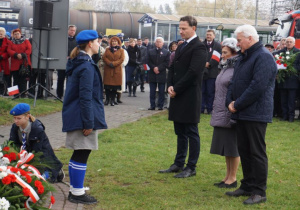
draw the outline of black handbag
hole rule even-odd
[[[30,77],[31,71],[31,67],[28,63],[28,61],[26,57],[24,60],[23,58],[23,61],[19,68],[19,76],[22,77]]]

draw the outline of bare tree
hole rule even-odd
[[[164,6],[164,10],[166,15],[167,14],[171,15],[173,13],[172,9],[168,3],[167,2]]]

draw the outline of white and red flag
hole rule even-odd
[[[214,50],[212,55],[212,59],[217,60],[215,61],[220,62],[220,59],[221,55],[218,51]]]
[[[18,85],[14,86],[13,86],[9,88],[8,89],[8,95],[10,96],[15,95],[19,93]]]
[[[144,70],[150,70],[150,68],[147,64],[143,64]]]

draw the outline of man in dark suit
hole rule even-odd
[[[66,76],[65,71],[65,69],[58,69],[57,72],[58,77],[57,82],[57,91],[56,89],[57,96],[58,98],[62,99],[64,92],[64,84]],[[76,32],[77,28],[75,25],[69,25],[68,28],[68,54],[67,56],[69,57],[71,52],[77,45],[75,37]]]
[[[158,86],[159,93],[159,97],[157,107],[158,105],[158,110],[163,110],[164,100],[165,87],[166,79],[166,68],[168,67],[170,56],[170,52],[167,50],[163,48],[164,40],[162,37],[157,37],[155,43],[156,48],[149,50],[148,55],[148,64],[150,68],[149,73],[148,80],[149,78],[150,94],[150,108],[147,110],[155,110],[156,104],[155,106],[155,101],[156,89]]]
[[[139,62],[142,64],[146,64],[147,62],[147,49],[146,47],[142,45],[142,39],[137,39],[137,45],[140,50],[141,56],[141,60]],[[144,89],[145,72],[145,70],[142,70],[140,76],[141,83],[140,88],[141,92],[145,92]]]
[[[215,39],[215,31],[211,29],[208,29],[206,33],[206,38],[204,42],[208,52],[207,60],[204,73],[202,87],[202,102],[201,111],[203,114],[206,108],[208,114],[210,114],[212,110],[215,92],[215,84],[216,78],[219,72],[218,66],[222,49],[220,43],[218,43]]]
[[[200,152],[200,139],[198,129],[198,124],[200,120],[201,104],[201,86],[204,67],[206,62],[207,52],[204,44],[200,42],[200,41],[196,34],[197,20],[191,16],[185,16],[180,19],[179,28],[181,37],[185,40],[176,50],[174,60],[170,67],[168,74],[168,92],[170,96],[169,116],[169,120],[174,121],[174,129],[177,136],[177,152],[174,163],[170,167],[169,169],[158,171],[161,173],[169,173],[183,171],[175,176],[177,178],[184,178],[196,175],[196,166]],[[188,161],[185,168],[184,167],[188,149],[189,146],[189,154]]]
[[[279,83],[278,87],[280,91],[281,106],[282,112],[282,118],[279,120],[285,121],[294,122],[295,112],[295,102],[297,91],[298,87],[299,89],[299,84],[298,75],[292,75],[290,76],[286,76],[284,81]],[[295,48],[295,38],[293,37],[287,37],[286,42],[286,47],[281,50],[277,51],[273,53],[275,55],[288,52],[291,54],[299,53],[299,49]],[[295,61],[293,66],[298,72],[299,75],[300,71],[300,55],[298,55],[296,60]]]

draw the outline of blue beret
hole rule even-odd
[[[21,115],[29,111],[30,111],[30,107],[29,104],[24,103],[20,103],[16,105],[10,112],[11,115],[16,116]]]
[[[97,39],[99,37],[97,32],[94,30],[84,30],[80,32],[79,32],[77,36],[76,35],[76,40],[77,44],[81,44],[89,42],[89,41]]]

